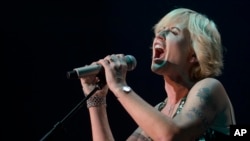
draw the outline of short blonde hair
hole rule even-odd
[[[191,46],[195,53],[198,61],[198,65],[193,67],[190,72],[190,77],[194,80],[199,80],[208,77],[213,77],[218,76],[222,73],[223,63],[223,49],[221,43],[221,38],[217,28],[214,22],[206,16],[193,10],[192,10],[185,8],[178,8],[173,10],[163,17],[154,27],[155,34],[156,33],[163,29],[167,24],[174,22],[182,22],[181,24],[185,25],[188,30],[190,34]]]

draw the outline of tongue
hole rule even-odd
[[[159,58],[164,58],[164,52],[162,52],[161,54],[160,52]]]

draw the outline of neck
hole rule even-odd
[[[173,105],[179,102],[180,100],[181,99],[186,96],[193,85],[194,83],[189,81],[185,81],[182,79],[172,79],[168,77],[164,77],[165,85],[165,89],[167,94],[168,100],[168,104]]]

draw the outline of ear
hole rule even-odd
[[[198,63],[198,58],[197,60],[196,54],[193,53],[191,56],[190,61],[190,63]]]

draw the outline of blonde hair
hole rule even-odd
[[[190,77],[194,80],[199,80],[208,77],[213,77],[218,76],[222,73],[223,63],[223,49],[221,43],[221,38],[215,23],[204,15],[193,10],[188,9],[184,8],[179,8],[173,10],[163,17],[154,27],[155,34],[156,33],[163,29],[168,23],[178,22],[178,24],[181,20],[181,24],[185,25],[187,28],[190,34],[191,46],[194,51],[198,61],[198,65],[193,67],[190,72]]]

